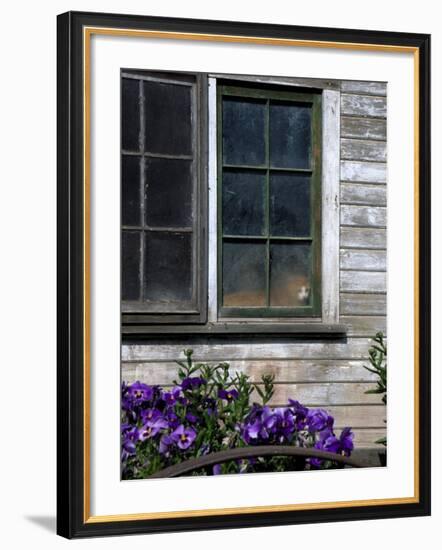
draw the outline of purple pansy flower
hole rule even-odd
[[[219,464],[215,464],[212,469],[213,475],[220,475],[222,473],[221,469],[221,465]]]
[[[255,406],[252,410],[243,427],[242,432],[242,436],[245,442],[248,444],[252,442],[257,443],[260,439],[268,441],[269,435],[275,431],[277,423],[277,416],[271,411],[269,407],[259,407]]]
[[[178,399],[180,395],[180,391],[181,391],[180,387],[174,387],[172,390],[167,392],[163,392],[162,397],[162,398],[168,406],[174,405]]]
[[[146,420],[145,424],[139,429],[140,435],[139,437],[141,441],[145,441],[146,439],[154,437],[158,432],[162,429],[168,428],[168,422],[161,416],[155,416],[157,417]]]
[[[181,387],[183,391],[198,388],[202,385],[208,384],[206,380],[200,377],[188,377],[183,379],[181,383]]]
[[[280,440],[286,439],[290,437],[294,430],[295,424],[293,412],[289,409],[285,408],[279,408],[275,410],[275,415],[277,419],[277,432]]]
[[[138,381],[127,387],[127,397],[131,400],[133,404],[138,405],[145,401],[150,401],[153,397],[154,393],[154,389],[152,387]]]
[[[295,416],[295,426],[297,430],[301,430],[305,428],[306,419],[308,414],[309,410],[308,408],[304,406],[296,400],[289,399],[289,403],[293,412]]]
[[[321,409],[313,409],[308,411],[306,419],[306,426],[310,432],[321,431],[325,429],[332,429],[333,427],[334,420],[325,410]]]
[[[342,431],[339,439],[341,448],[340,447],[340,452],[346,456],[350,456],[351,453],[354,447],[353,438],[354,440],[354,434],[349,427],[345,427]]]
[[[122,445],[123,449],[127,455],[131,455],[135,454],[136,450],[136,443],[139,439],[139,431],[135,426],[129,429],[125,429],[124,434]]]
[[[176,428],[170,435],[171,439],[175,442],[180,449],[184,450],[189,448],[192,444],[196,437],[196,432],[191,428],[185,428],[182,424]]]
[[[228,390],[220,389],[218,392],[218,397],[225,400],[229,401],[229,402],[237,399],[239,395],[237,390],[235,389]]]
[[[159,446],[159,450],[160,454],[164,454],[168,453],[169,449],[169,448],[174,442],[170,435],[164,434],[163,434],[160,439]]]

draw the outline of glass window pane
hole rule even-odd
[[[156,158],[146,158],[145,185],[145,201],[146,225],[153,227],[190,227],[192,223],[192,161]]]
[[[187,86],[153,82],[144,82],[145,108],[145,131],[146,135],[145,148],[147,152],[174,155],[192,155],[191,114],[191,87]]]
[[[300,174],[283,172],[279,173],[275,172],[270,174],[270,213],[271,235],[278,236],[310,236],[310,215],[311,211],[310,200],[310,177]]]
[[[223,97],[223,160],[224,164],[240,165],[265,165],[265,119],[266,103],[241,98]]]
[[[263,235],[265,230],[265,214],[264,210],[265,192],[265,183],[266,177],[264,172],[235,170],[236,171],[225,170],[223,176],[222,192],[223,198],[223,230],[224,234],[236,235]]]
[[[289,243],[276,243],[274,242],[270,244],[270,255],[271,259],[270,272],[270,306],[291,307],[307,306],[311,304],[311,244]]]
[[[227,307],[246,306],[262,306],[266,305],[266,243],[238,242],[224,242],[223,249],[223,305]]]
[[[140,82],[134,79],[122,79],[122,146],[124,150],[139,151],[140,147],[139,142],[140,132],[139,83]]]
[[[283,168],[310,168],[311,146],[311,106],[292,103],[270,103],[270,165],[274,167]]]
[[[144,266],[144,294],[145,300],[166,304],[172,302],[190,302],[192,293],[191,269],[192,259],[192,233],[179,233],[145,232]]]
[[[122,231],[122,242],[121,246],[122,250],[122,300],[139,300],[140,296],[140,250],[141,236],[139,232],[135,231]]]
[[[140,225],[140,164],[141,156],[123,156],[122,161],[122,221],[123,225]]]

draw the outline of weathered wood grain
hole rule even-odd
[[[386,142],[379,141],[363,140],[351,139],[342,137],[340,150],[341,152],[341,159],[346,160],[371,161],[384,162],[386,161],[387,153],[387,149]]]
[[[314,359],[318,358],[339,359],[366,359],[371,342],[369,338],[353,338],[349,343],[321,342],[314,341],[310,342],[259,343],[193,344],[191,340],[185,345],[173,344],[122,344],[122,361],[168,361],[183,360],[183,348],[192,348],[194,352],[193,358],[197,361],[231,361],[237,359],[259,359],[263,360],[280,359]],[[357,272],[342,272],[346,273],[359,273]]]
[[[384,272],[349,271],[341,271],[340,284],[341,291],[356,292],[386,292],[386,273]]]
[[[330,323],[338,323],[339,309],[339,235],[340,213],[339,197],[340,193],[340,163],[339,159],[340,135],[340,101],[339,92],[327,90],[323,91],[323,110],[322,114],[323,126],[322,191],[322,251],[322,278],[329,283],[323,286],[322,295],[322,314],[323,322]]]
[[[342,92],[341,97],[341,113],[344,115],[352,115],[364,117],[386,117],[387,112],[386,99],[385,97],[381,97],[365,95],[346,94]]]
[[[386,228],[386,221],[387,211],[385,207],[374,207],[354,205],[341,205],[341,225]]]
[[[355,430],[355,437],[354,442],[355,448],[375,448],[380,451],[384,449],[383,445],[375,444],[374,442],[387,435],[387,429],[361,429]]]
[[[341,116],[341,137],[386,140],[386,119],[374,119],[350,117]]]
[[[347,335],[350,337],[374,336],[377,332],[381,331],[386,335],[386,317],[384,316],[353,315],[347,316],[342,315],[340,319],[342,323],[348,327],[348,331]]]
[[[316,360],[274,360],[270,361],[262,360],[235,360],[230,362],[230,374],[241,373],[246,374],[254,382],[259,382],[263,375],[273,374],[278,382],[298,383],[303,382],[321,382],[330,381],[341,382],[374,381],[376,378],[374,374],[364,368],[364,365],[368,365],[368,360],[338,360],[318,359]],[[123,362],[122,367],[122,379],[131,383],[137,380],[150,384],[167,385],[172,383],[177,377],[177,364],[173,362]],[[210,364],[216,365],[216,361]]]
[[[340,188],[341,204],[351,203],[353,204],[377,206],[386,206],[387,194],[385,185],[383,184],[376,185],[372,184],[364,185],[366,184],[342,182]]]
[[[370,162],[362,161],[364,162],[341,160],[341,181],[368,183],[386,183],[386,178],[387,172],[385,163]]]
[[[380,315],[385,315],[387,307],[386,294],[368,294],[346,293],[341,293],[340,306],[340,310],[341,316],[349,315],[371,315],[375,316]]]
[[[351,269],[373,271],[381,271],[386,270],[386,251],[380,250],[366,250],[362,249],[356,250],[341,249],[340,254],[340,265],[341,269]]]
[[[341,91],[343,92],[365,94],[369,95],[386,96],[387,94],[387,82],[370,82],[345,80],[341,82]]]
[[[354,249],[363,248],[386,249],[386,230],[379,228],[369,228],[347,227],[341,227],[340,236],[340,245],[344,248],[350,248]]]
[[[384,429],[386,425],[384,422],[387,414],[385,405],[382,404],[378,405],[362,405],[340,406],[328,406],[324,408],[335,418],[335,428],[340,429],[346,426],[351,427],[355,430],[359,428],[377,428]]]
[[[274,389],[274,394],[268,405],[276,406],[287,404],[289,399],[294,399],[310,406],[338,405],[343,404],[347,405],[354,404],[377,404],[380,402],[379,395],[375,394],[365,394],[366,391],[374,387],[373,383],[313,383],[309,384],[275,384]],[[258,393],[253,392],[251,396],[252,401],[261,402]]]

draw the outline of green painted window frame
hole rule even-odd
[[[223,318],[273,318],[302,317],[309,318],[321,316],[321,205],[322,127],[322,92],[307,92],[284,88],[267,87],[262,85],[250,85],[244,86],[219,83],[217,87],[217,245],[217,271],[218,317]],[[235,168],[266,170],[266,192],[265,215],[267,234],[258,238],[267,242],[266,282],[267,303],[269,303],[270,272],[269,245],[271,241],[285,242],[296,241],[311,243],[311,304],[307,306],[289,307],[271,306],[223,307],[223,242],[226,237],[223,232],[222,192],[223,186],[223,153],[222,139],[223,135],[222,125],[223,115],[222,99],[227,96],[266,100],[267,108],[266,133],[266,163],[262,166],[250,166],[234,165]],[[277,168],[270,167],[269,150],[269,105],[271,100],[280,100],[311,104],[312,110],[311,126],[312,132],[311,169]],[[270,236],[269,215],[269,176],[271,171],[306,173],[311,174],[311,198],[310,237],[274,237]],[[253,237],[245,236],[237,236],[242,242],[253,241]]]

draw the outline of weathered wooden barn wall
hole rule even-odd
[[[363,368],[367,361],[370,338],[379,330],[386,331],[386,177],[386,84],[343,81],[341,85],[341,99],[340,268],[340,321],[348,326],[347,341],[319,340],[305,342],[297,340],[274,343],[267,342],[244,344],[237,340],[197,343],[191,342],[166,345],[124,344],[122,350],[122,379],[129,382],[136,380],[159,384],[168,384],[175,378],[176,368],[174,361],[181,358],[183,347],[193,348],[195,360],[211,362],[229,361],[232,369],[245,372],[255,381],[264,373],[274,373],[276,377],[276,389],[273,404],[286,404],[288,397],[295,398],[306,404],[327,408],[335,417],[337,427],[352,426],[356,435],[356,446],[360,448],[376,447],[373,442],[384,434],[386,411],[378,395],[368,395],[363,392],[372,387],[374,376]]]

